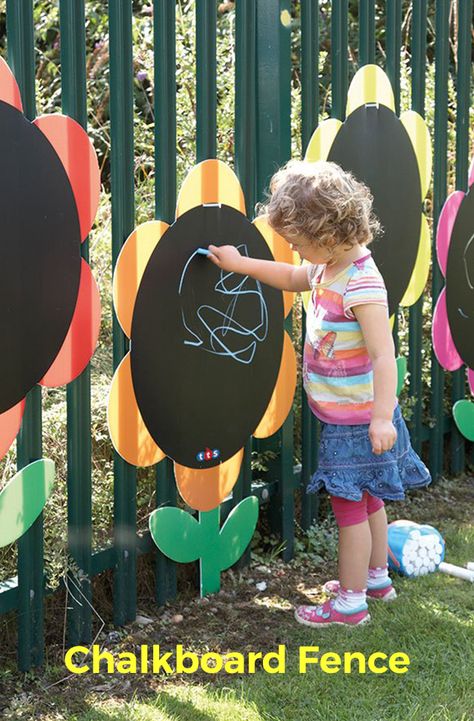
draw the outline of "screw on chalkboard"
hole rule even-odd
[[[197,453],[196,457],[198,461],[207,461],[214,460],[220,456],[220,452],[217,448],[212,450],[206,446],[206,449]]]

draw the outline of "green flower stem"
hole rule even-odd
[[[202,531],[202,538],[206,540],[200,560],[200,592],[202,596],[212,593],[217,593],[220,589],[220,578],[221,566],[219,556],[220,541],[219,536],[220,528],[219,524],[220,514],[220,505],[216,508],[206,512],[199,512],[199,521]]]

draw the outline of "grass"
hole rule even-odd
[[[399,598],[390,604],[371,603],[372,624],[358,628],[333,627],[317,631],[298,625],[293,619],[290,604],[259,596],[250,615],[259,620],[260,629],[244,631],[246,613],[240,612],[240,645],[234,629],[224,629],[215,632],[214,640],[206,637],[204,612],[201,607],[202,625],[194,627],[195,644],[176,636],[173,643],[183,643],[185,649],[233,650],[243,652],[276,650],[279,643],[286,644],[286,668],[283,674],[268,674],[261,670],[251,675],[175,676],[154,678],[152,674],[135,677],[103,675],[85,683],[85,676],[78,676],[63,684],[51,688],[43,695],[40,710],[34,692],[19,693],[4,714],[3,719],[31,719],[81,721],[209,721],[234,718],[244,721],[386,721],[472,721],[474,717],[474,585],[437,573],[414,580],[395,578]],[[325,674],[318,666],[309,666],[305,674],[299,672],[298,661],[299,646],[319,645],[320,653],[358,651],[367,657],[376,650],[389,654],[401,651],[409,655],[410,665],[406,675],[359,673],[354,663],[352,673]],[[437,523],[446,540],[448,561],[461,565],[474,558],[474,526],[465,517]],[[312,564],[308,564],[308,584],[288,589],[288,597],[296,601],[313,598],[314,579],[309,577]],[[45,679],[64,675],[64,668],[46,669]],[[274,620],[266,636],[260,627],[271,614]],[[229,618],[219,614],[213,621],[229,624]],[[141,642],[156,643],[147,633]],[[190,614],[189,626],[196,623]],[[255,578],[255,567],[249,572]]]

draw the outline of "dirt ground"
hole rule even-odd
[[[260,542],[253,555],[250,566],[239,570],[231,569],[221,575],[221,592],[202,599],[197,596],[197,567],[194,563],[178,569],[179,598],[159,609],[153,601],[154,593],[153,561],[149,556],[138,560],[137,621],[121,628],[114,628],[110,621],[112,617],[112,576],[109,571],[94,580],[94,606],[106,622],[95,642],[115,656],[122,651],[139,652],[140,645],[160,644],[160,651],[174,650],[177,644],[199,654],[214,651],[224,654],[230,650],[245,653],[256,648],[269,650],[286,641],[290,629],[294,626],[293,609],[296,604],[321,600],[321,584],[336,574],[335,555],[324,558],[315,566],[302,551],[300,542],[295,558],[289,563],[284,562]],[[8,719],[38,718],[42,715],[81,711],[85,694],[93,693],[113,695],[117,699],[130,699],[133,693],[142,698],[177,680],[177,676],[147,674],[113,675],[106,673],[69,676],[64,664],[63,629],[65,594],[61,592],[48,600],[46,615],[46,667],[23,674],[16,671],[16,620],[14,614],[9,615],[1,629],[0,717]],[[441,480],[426,490],[413,491],[407,501],[387,504],[388,519],[405,518],[442,528],[446,522],[472,523],[474,519],[474,477],[463,476],[453,480]],[[209,682],[210,675],[196,673],[183,677],[187,683]],[[327,499],[322,497],[321,515],[327,515]],[[96,621],[94,635],[101,629]],[[302,539],[303,533],[299,531],[296,538]],[[265,539],[265,529],[259,535]]]

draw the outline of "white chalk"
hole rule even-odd
[[[442,572],[470,582],[474,583],[474,571],[448,563],[443,562],[439,564],[439,570]]]

